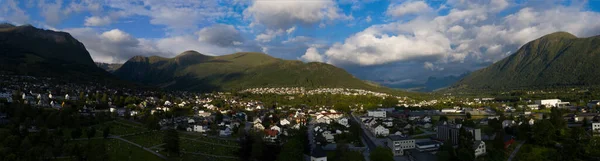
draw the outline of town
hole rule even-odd
[[[151,90],[136,90],[125,88],[113,88],[92,83],[83,84],[65,83],[54,79],[23,76],[2,75],[0,98],[2,105],[0,121],[3,125],[17,124],[31,134],[43,131],[60,131],[70,132],[64,144],[77,144],[85,135],[89,139],[110,138],[113,145],[135,150],[137,155],[149,154],[151,158],[159,159],[173,158],[172,151],[180,152],[179,157],[212,160],[237,160],[241,157],[250,157],[260,160],[268,160],[277,157],[267,155],[266,151],[277,152],[281,155],[289,155],[285,147],[292,142],[307,142],[293,147],[300,148],[300,157],[310,160],[346,160],[349,155],[358,160],[378,160],[388,157],[398,160],[449,160],[456,157],[462,160],[510,160],[526,151],[541,147],[539,143],[552,144],[545,135],[551,133],[546,127],[558,128],[559,124],[572,130],[579,129],[583,138],[593,138],[600,130],[599,113],[600,101],[592,100],[579,106],[556,99],[529,100],[512,103],[497,100],[491,97],[462,99],[449,105],[447,96],[428,100],[417,100],[406,97],[394,97],[395,104],[385,106],[381,104],[372,107],[355,104],[350,108],[339,108],[332,104],[311,105],[285,104],[268,104],[256,98],[268,94],[281,95],[280,100],[291,100],[309,95],[342,95],[350,97],[367,96],[382,99],[393,97],[387,94],[353,89],[262,88],[243,90],[240,94],[224,92],[202,93]],[[41,113],[50,112],[47,118],[16,114],[13,107],[45,109]],[[62,114],[73,109],[77,120],[95,120],[74,124],[66,122],[57,123],[51,119],[62,119],[54,113]],[[168,147],[170,143],[160,141],[171,130],[175,130],[179,141],[175,148]],[[53,157],[77,157],[71,152],[53,153]],[[107,133],[97,137],[91,130]],[[431,108],[443,103],[445,107]],[[265,147],[261,151],[257,151],[258,146]],[[253,97],[243,96],[249,92]],[[23,123],[19,120],[32,120]],[[125,152],[109,152],[117,154]]]

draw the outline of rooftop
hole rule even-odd
[[[407,136],[405,137],[398,135],[392,135],[387,137],[389,138],[389,139],[393,141],[406,140],[412,139],[412,138]]]

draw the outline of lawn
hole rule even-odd
[[[201,142],[194,141],[190,140],[186,140],[182,139],[181,141],[180,139],[180,145],[181,151],[191,152],[195,152],[222,156],[235,156],[235,154],[240,149],[238,148],[228,147],[215,145],[213,144],[208,144]]]
[[[92,141],[93,144],[98,144],[102,141],[106,141],[107,152],[109,156],[109,160],[114,161],[131,161],[135,160],[154,161],[160,161],[164,160],[155,155],[140,148],[123,141],[114,139],[95,139],[93,140],[89,140],[75,141],[70,143],[78,143],[85,144],[89,141]],[[74,158],[72,159],[67,158],[57,159],[58,160],[75,160]]]
[[[143,127],[126,124],[122,124],[117,122],[108,122],[106,123],[93,126],[101,133],[98,134],[102,135],[102,131],[106,126],[110,127],[110,134],[113,135],[124,135],[137,133],[141,132],[148,131],[147,129]]]
[[[240,159],[222,158],[212,157],[201,155],[193,154],[185,153],[187,154],[183,154],[183,156],[179,157],[173,157],[169,158],[170,160],[185,161],[223,161],[236,161]]]
[[[179,136],[182,137],[208,142],[218,144],[229,145],[233,146],[237,146],[239,145],[236,141],[224,139],[215,138],[203,136],[201,134],[187,133],[179,133]]]
[[[163,132],[159,131],[154,131],[156,132],[151,132],[138,135],[135,135],[123,137],[125,139],[141,145],[145,147],[151,147],[157,145],[162,144],[163,140]]]

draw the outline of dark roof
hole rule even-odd
[[[473,149],[477,149],[479,145],[480,145],[482,141],[474,141],[473,145]]]
[[[426,141],[424,142],[418,142],[414,144],[421,146],[429,145],[440,144],[439,142],[435,141]]]
[[[404,137],[397,135],[392,135],[387,137],[389,138],[389,139],[393,141],[404,140],[412,139],[409,137]]]
[[[325,151],[319,146],[317,146],[312,150],[311,155],[313,157],[318,158],[327,157],[327,155]]]

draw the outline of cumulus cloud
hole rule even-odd
[[[307,49],[304,55],[301,56],[301,59],[308,62],[323,62],[324,60],[324,56],[320,54],[316,48],[315,47],[311,47]]]
[[[86,17],[84,24],[86,26],[105,26],[110,24],[111,23],[111,19],[108,17],[103,17],[94,16],[90,17]]]
[[[222,47],[228,47],[241,44],[244,40],[242,36],[238,30],[233,26],[231,25],[219,24],[215,24],[215,25],[208,27],[202,29],[197,33],[199,37],[199,41],[205,42]]]
[[[284,30],[280,29],[278,30],[268,30],[264,33],[260,34],[256,36],[255,40],[262,42],[269,42],[275,38],[276,37],[283,34]]]
[[[297,24],[310,25],[317,24],[323,21],[347,18],[338,7],[335,1],[331,0],[306,1],[302,0],[282,0],[280,1],[254,1],[244,12],[244,17],[251,19],[252,23],[263,25],[269,29],[276,30],[282,29],[287,30]]]
[[[152,39],[136,38],[122,30],[114,29],[102,32],[98,32],[97,29],[89,28],[72,28],[62,30],[70,33],[76,38],[84,44],[94,60],[102,62],[123,62],[136,55],[147,56],[155,56],[172,57],[187,50],[195,50],[201,53],[209,55],[216,55],[229,54],[242,51],[260,51],[260,49],[254,44],[245,43],[236,45],[235,47],[223,47],[211,41],[205,41],[194,35],[175,36],[156,39]]]
[[[456,1],[450,1],[445,5],[451,8],[447,14],[435,16],[417,16],[413,19],[396,21],[372,26],[347,38],[342,42],[333,45],[325,51],[327,62],[334,64],[355,64],[363,66],[369,66],[393,63],[406,63],[415,61],[424,63],[424,67],[430,70],[447,70],[446,66],[452,66],[457,63],[472,67],[481,67],[476,65],[467,65],[495,62],[516,51],[518,47],[532,40],[547,34],[558,31],[566,31],[581,37],[592,36],[600,32],[600,21],[595,20],[600,17],[600,13],[588,11],[579,6],[551,6],[532,8],[526,7],[502,16],[497,15],[511,4],[501,0],[481,1]],[[387,13],[398,15],[408,14],[410,10],[397,11],[398,7],[390,7]],[[399,8],[410,8],[408,4],[401,4]],[[422,3],[420,1],[404,3]]]
[[[394,4],[392,3],[388,8],[385,14],[396,17],[401,17],[406,15],[423,13],[432,12],[433,10],[428,4],[423,1],[416,1],[412,2],[408,1],[410,2],[406,2],[399,4]]]

